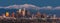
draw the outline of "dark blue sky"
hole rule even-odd
[[[23,4],[27,4],[25,3],[29,4],[32,4],[38,6],[60,6],[60,0],[0,0],[0,6],[7,6],[17,4],[18,5]]]

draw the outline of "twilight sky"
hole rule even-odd
[[[4,6],[15,5],[16,4],[17,5],[26,4],[30,4],[38,6],[60,6],[60,0],[0,0],[0,6]]]

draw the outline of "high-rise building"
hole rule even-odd
[[[9,12],[6,12],[6,17],[9,17]]]
[[[22,10],[23,9],[19,9],[18,11],[17,9],[17,13],[20,14],[21,14]]]
[[[22,10],[22,15],[25,16],[25,7],[23,11]]]
[[[21,9],[20,8],[18,12],[21,13]]]
[[[26,15],[25,13],[26,11],[24,7],[23,9],[19,9],[16,14],[16,17],[22,17]]]
[[[46,18],[47,16],[44,12],[43,14],[43,18]]]
[[[56,15],[54,13],[53,18],[56,19]]]
[[[34,14],[32,14],[32,18],[34,18]]]
[[[31,15],[29,11],[26,11],[25,15],[26,13],[26,17],[31,17]]]
[[[19,9],[16,13],[15,17],[19,17],[22,16],[22,9]]]
[[[6,17],[4,13],[3,16],[4,17]]]
[[[27,15],[30,15],[30,12],[28,10]]]
[[[38,11],[36,16],[38,17],[41,17],[41,13],[39,12]]]
[[[12,17],[14,17],[15,13],[13,11],[12,13]]]

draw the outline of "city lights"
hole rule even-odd
[[[47,21],[48,23],[47,19],[48,20],[51,21],[49,20],[54,21],[51,23],[55,23],[53,22],[58,19],[59,21],[60,19],[57,18],[55,13],[53,16],[47,16],[49,15],[45,13],[41,14],[38,10],[38,13],[37,11],[35,15],[34,12],[32,15],[31,12],[27,10],[24,8],[22,9],[18,9],[15,14],[15,12],[9,13],[11,12],[6,12],[4,15],[3,13],[1,17],[0,15],[0,19],[6,19],[11,20],[15,20],[19,21],[22,20],[22,22],[29,19],[31,21],[36,21],[37,22],[38,21],[40,23],[39,21]],[[24,19],[26,20],[23,20]],[[44,23],[45,23],[46,22],[44,22]]]

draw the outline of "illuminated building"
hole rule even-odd
[[[26,11],[25,13],[26,15],[25,16],[29,18],[30,16],[31,18],[31,15],[29,11]]]
[[[34,14],[32,14],[32,18],[34,18]]]
[[[31,17],[31,15],[29,11],[24,8],[20,11],[22,11],[22,16],[25,17]]]
[[[14,11],[12,14],[12,17],[14,17]]]
[[[9,12],[6,12],[6,17],[9,17]]]
[[[46,18],[47,16],[44,12],[43,14],[43,18]]]
[[[22,16],[22,9],[18,9],[20,10],[17,10],[15,17],[17,18]]]
[[[40,11],[39,13],[38,11],[36,16],[38,17],[41,17]]]
[[[3,16],[0,16],[0,20],[3,19]]]
[[[42,14],[39,12],[37,12],[37,16],[40,16]]]
[[[21,9],[19,9],[19,13],[21,13]]]
[[[27,15],[30,15],[30,12],[28,10]]]
[[[3,16],[4,17],[6,17],[4,13]]]
[[[22,10],[20,9],[16,12],[19,14],[21,14]]]
[[[25,11],[26,13],[26,11],[24,7],[23,9],[19,9],[16,14],[16,17],[22,17],[26,15]]]
[[[25,16],[25,7],[23,11],[22,10],[22,15]]]
[[[24,16],[25,16],[25,8],[21,10],[23,12],[21,13],[23,17]]]
[[[56,15],[54,13],[53,18],[56,19]]]

